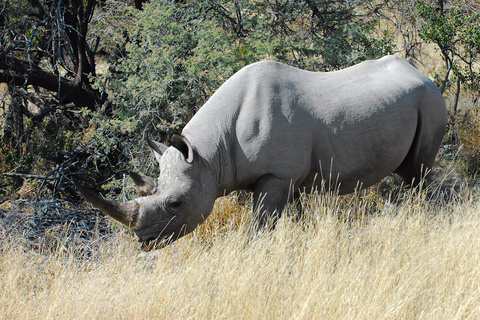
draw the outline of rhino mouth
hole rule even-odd
[[[146,252],[152,251],[153,250],[157,248],[157,242],[155,238],[150,238],[141,242],[143,241],[140,241],[141,247],[142,250]]]
[[[156,237],[158,238],[152,237],[149,238],[145,240],[139,240],[141,247],[142,250],[146,252],[150,252],[150,251],[164,248],[172,242],[174,242],[170,239],[173,237],[164,238]]]
[[[174,241],[174,236],[175,232],[169,230],[165,230],[159,234],[156,232],[150,232],[142,234],[142,231],[137,231],[138,240],[141,246],[141,249],[147,252],[154,250],[161,249],[165,247],[169,244]]]
[[[140,229],[135,230],[138,240],[141,246],[141,249],[147,252],[150,251],[164,248],[181,237],[187,234],[186,229],[186,225],[182,224],[179,228],[177,224],[172,224],[172,220],[176,217],[171,218],[164,228],[158,233],[157,223],[152,227],[148,227]]]

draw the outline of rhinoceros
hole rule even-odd
[[[324,179],[334,180],[340,194],[352,193],[360,185],[365,188],[374,184],[393,172],[399,174],[407,184],[418,183],[427,169],[431,167],[444,135],[447,119],[445,101],[435,84],[407,61],[395,56],[387,56],[377,60],[369,61],[335,72],[309,72],[272,61],[263,61],[246,66],[231,77],[217,90],[186,125],[181,134],[172,135],[170,147],[152,140],[148,141],[160,165],[159,178],[131,174],[142,197],[126,202],[105,200],[77,183],[78,188],[90,202],[110,216],[133,229],[145,249],[161,244],[170,243],[193,230],[209,216],[216,198],[237,190],[248,190],[254,192],[254,209],[261,213],[254,216],[260,229],[268,219],[281,212],[294,190],[310,190]]]

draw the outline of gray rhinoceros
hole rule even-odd
[[[97,196],[77,183],[78,188],[91,203],[115,219],[132,228],[147,249],[166,239],[170,242],[192,231],[208,217],[217,197],[242,189],[254,192],[254,206],[260,213],[256,217],[259,226],[284,208],[292,190],[309,190],[323,179],[334,179],[340,194],[353,192],[360,183],[364,188],[373,185],[391,173],[398,173],[407,184],[419,182],[423,171],[432,166],[446,128],[446,109],[444,99],[435,84],[405,60],[394,56],[389,56],[373,61],[367,61],[340,71],[324,73],[308,72],[276,62],[262,61],[245,67],[235,74],[220,87],[184,128],[181,135],[172,135],[171,147],[149,140],[160,166],[159,179],[132,174],[140,193],[144,196],[128,202],[108,201]]]

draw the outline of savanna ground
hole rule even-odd
[[[249,239],[248,230],[250,213],[248,194],[232,195],[219,199],[209,219],[190,235],[161,250],[147,253],[141,251],[132,233],[85,209],[85,217],[79,219],[64,202],[28,203],[30,191],[25,189],[24,204],[3,202],[1,214],[0,279],[0,319],[19,319],[197,319],[201,318],[236,319],[480,319],[480,205],[477,185],[458,176],[452,160],[442,150],[433,183],[422,191],[415,191],[401,187],[396,179],[390,177],[378,185],[355,195],[339,196],[326,192],[303,195],[280,221],[274,231],[264,233]],[[300,209],[303,215],[299,218],[296,214]]]

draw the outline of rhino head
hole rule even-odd
[[[83,186],[74,181],[77,188],[92,204],[116,220],[131,228],[136,234],[144,250],[148,251],[152,249],[162,247],[189,233],[205,220],[210,213],[217,195],[217,184],[214,176],[192,147],[188,140],[180,135],[172,135],[172,147],[148,139],[149,145],[153,149],[156,158],[160,165],[160,174],[158,179],[131,173],[131,176],[137,187],[137,191],[142,197],[126,202],[111,201],[99,197]]]

